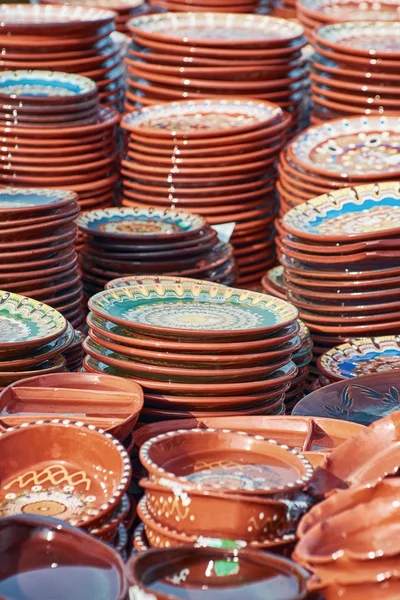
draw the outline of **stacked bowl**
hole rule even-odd
[[[312,476],[313,470],[309,462],[296,450],[260,435],[254,435],[227,429],[183,429],[161,434],[144,443],[140,450],[140,461],[148,473],[148,478],[140,482],[146,494],[139,504],[138,513],[144,525],[145,538],[151,547],[166,547],[222,544],[227,541],[237,541],[237,548],[248,546],[259,549],[269,549],[286,546],[293,541],[296,524],[307,505],[301,502],[296,506],[296,499]]]
[[[281,221],[282,235],[279,241],[280,260],[284,268],[284,275],[288,300],[299,308],[300,316],[310,329],[314,342],[314,357],[318,356],[334,346],[350,339],[364,336],[396,334],[400,333],[399,319],[400,251],[399,235],[400,185],[396,181],[342,189],[313,199],[289,211]]]
[[[301,345],[296,309],[288,303],[269,296],[201,282],[171,281],[157,283],[146,282],[128,287],[106,290],[92,297],[89,302],[90,313],[88,317],[89,335],[83,345],[88,355],[83,362],[86,371],[112,374],[133,379],[144,388],[145,406],[141,414],[141,420],[146,422],[191,416],[219,416],[284,413],[285,394],[297,373],[297,366],[290,360]]]
[[[68,3],[73,6],[82,6],[100,9],[111,10],[117,14],[115,21],[116,30],[122,33],[127,33],[126,23],[131,18],[136,15],[145,13],[146,14],[151,11],[150,7],[146,4],[145,0],[83,0],[69,0]],[[61,5],[64,4],[63,0],[40,0],[40,4],[57,4]],[[157,10],[156,8],[153,12]]]
[[[296,6],[298,19],[303,26],[311,41],[313,41],[313,34],[315,29],[322,25],[337,23],[348,21],[370,21],[375,23],[377,21],[397,21],[399,17],[398,4],[396,0],[386,0],[378,3],[373,0],[366,0],[362,2],[355,0],[298,0]]]
[[[82,307],[82,288],[75,244],[77,233],[76,219],[79,214],[79,208],[76,194],[62,190],[18,188],[2,188],[0,192],[0,286],[7,291],[29,296],[40,302],[44,302],[57,310],[76,327],[82,325],[84,318]]]
[[[352,185],[356,186],[371,182],[379,184],[384,181],[393,180],[400,177],[399,157],[400,131],[400,116],[381,115],[383,116],[357,116],[334,120],[310,127],[296,136],[286,147],[280,156],[278,189],[280,197],[281,215],[310,199],[320,195]],[[280,222],[276,224],[280,233]]]
[[[311,122],[316,123],[342,116],[360,114],[399,114],[400,86],[400,43],[398,37],[400,26],[400,13],[398,13],[399,21],[387,22],[383,21],[377,22],[362,21],[339,23],[318,28],[313,34],[315,53],[312,62],[311,85],[313,108]]]
[[[208,98],[212,96],[251,97],[277,103],[291,114],[294,125],[298,122],[300,104],[306,92],[308,81],[307,59],[301,54],[306,42],[303,29],[299,24],[274,17],[250,14],[212,13],[183,13],[166,13],[134,18],[126,24],[134,37],[126,58],[128,73],[125,109],[129,112],[141,107],[173,100]]]
[[[129,511],[129,501],[126,492],[130,480],[131,470],[129,456],[119,441],[110,434],[92,425],[62,419],[52,419],[15,426],[0,432],[0,450],[3,458],[1,470],[0,513],[2,517],[27,513],[32,516],[53,517],[84,529],[98,538],[113,543],[118,534],[118,527]]]
[[[97,84],[101,103],[114,108],[119,106],[123,73],[120,54],[110,35],[115,28],[115,13],[109,10],[66,5],[14,4],[0,4],[0,18],[2,25],[0,37],[2,52],[0,67],[4,70],[26,69],[25,70],[48,69],[83,75],[94,80]]]
[[[60,313],[39,301],[6,291],[0,291],[0,385],[1,389],[16,381],[35,375],[49,373],[55,373],[65,371],[66,362],[62,354],[70,345],[74,337],[74,331],[72,327]]]
[[[117,178],[116,169],[116,156],[115,127],[119,120],[119,114],[112,109],[99,107],[99,96],[94,82],[78,75],[51,71],[34,71],[6,71],[0,74],[0,97],[2,104],[0,123],[1,149],[0,181],[4,184],[72,190],[79,194],[79,203],[82,209],[111,205],[114,198],[114,189]]]
[[[83,275],[84,288],[88,297],[100,291],[111,280],[132,276],[172,274],[197,278],[227,284],[235,282],[235,267],[231,245],[218,241],[217,234],[205,221],[202,217],[179,210],[164,210],[137,207],[139,208],[115,208],[87,212],[79,218],[78,225],[86,240],[80,252],[80,258]],[[124,278],[122,284],[126,283]]]
[[[232,242],[239,271],[238,285],[248,285],[259,282],[265,269],[274,262],[273,224],[277,209],[274,186],[276,175],[274,164],[285,141],[290,118],[275,104],[262,101],[217,99],[162,104],[124,116],[121,125],[128,133],[126,158],[121,162],[122,186],[122,205],[127,206],[157,207],[161,209],[177,208],[196,212],[204,216],[211,225],[229,224]]]

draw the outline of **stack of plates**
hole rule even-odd
[[[199,212],[211,225],[228,224],[233,232],[231,239],[239,269],[238,285],[248,285],[259,282],[266,268],[274,263],[273,224],[277,209],[274,186],[276,175],[274,164],[284,142],[290,120],[277,105],[268,102],[245,100],[211,99],[154,106],[125,116],[122,121],[122,127],[129,132],[126,157],[121,164],[123,191],[122,203],[126,206],[155,206],[161,209],[175,208]]]
[[[386,373],[400,368],[400,335],[392,336],[354,339],[349,343],[339,345],[321,355],[318,360],[317,366],[321,374],[318,380],[320,387],[342,380],[349,379],[356,377],[381,373]],[[391,403],[394,404],[399,400],[394,396]],[[387,401],[389,405],[390,398],[388,394]]]
[[[232,247],[218,240],[216,232],[210,228],[202,217],[181,211],[160,210],[151,208],[112,208],[105,210],[91,211],[81,216],[78,221],[81,232],[85,235],[85,242],[80,252],[80,256],[85,293],[89,296],[103,289],[110,280],[136,275],[172,274],[197,278],[222,283],[234,283],[236,273]]]
[[[82,6],[100,9],[112,10],[117,14],[115,22],[117,31],[123,33],[127,33],[126,22],[131,18],[139,14],[147,13],[151,10],[144,0],[83,0],[69,0],[68,4],[75,6]],[[63,4],[64,0],[40,0],[40,3],[45,4]]]
[[[364,336],[394,334],[400,333],[399,317],[400,313],[400,241],[400,183],[388,182],[343,189],[314,199],[291,210],[284,217],[281,224],[284,234],[280,239],[280,260],[284,267],[284,274],[288,299],[299,308],[300,315],[310,329],[314,343],[314,357],[349,339]],[[375,165],[379,165],[379,159],[374,155]]]
[[[292,305],[272,297],[222,286],[182,282],[176,283],[164,283],[146,284],[103,291],[89,300],[89,336],[83,344],[88,355],[83,362],[86,371],[112,374],[132,378],[145,388],[145,407],[141,414],[141,420],[149,422],[164,419],[211,415],[216,416],[284,413],[285,394],[297,373],[297,366],[290,360],[301,345],[296,309]]]
[[[281,215],[285,214],[290,209],[316,196],[351,185],[357,186],[369,182],[379,183],[385,181],[400,178],[400,166],[398,153],[400,130],[400,116],[361,116],[338,119],[310,127],[301,133],[288,144],[280,157],[278,189],[280,197]],[[277,226],[279,232],[280,225],[278,221]]]
[[[76,194],[60,190],[13,188],[2,188],[0,193],[0,286],[4,289],[34,298],[38,301],[48,304],[60,312],[76,327],[82,325],[84,318],[82,303],[82,289],[75,243],[77,231],[75,220],[79,213]]]
[[[116,160],[115,127],[119,119],[118,113],[110,108],[99,108],[96,84],[85,77],[50,71],[6,71],[0,74],[0,98],[2,102],[2,110],[0,120],[1,150],[0,182],[4,184],[72,190],[79,194],[79,203],[82,209],[112,205],[117,177]]]
[[[66,5],[46,5],[0,4],[1,31],[0,40],[2,50],[1,65],[2,69],[27,69],[48,69],[83,75],[94,80],[98,86],[101,103],[114,108],[119,106],[123,73],[119,51],[109,35],[115,28],[115,13],[109,10]]]
[[[170,12],[210,12],[208,11],[227,13],[251,13],[256,11],[259,6],[259,0],[149,0],[150,5],[156,7],[164,9]]]
[[[65,371],[66,360],[61,353],[69,347],[74,337],[74,331],[72,327],[60,313],[42,302],[10,292],[1,290],[0,295],[0,390],[14,382],[35,375]]]
[[[313,110],[310,121],[317,123],[342,116],[360,114],[391,114],[399,111],[400,91],[400,42],[398,34],[400,26],[400,22],[349,22],[323,26],[314,32],[314,46],[316,53],[313,58],[313,71],[311,75]]]
[[[313,30],[321,25],[330,24],[348,21],[357,21],[361,20],[376,23],[376,21],[398,21],[399,17],[398,6],[397,0],[384,0],[378,3],[374,0],[366,0],[362,2],[355,0],[297,0],[296,6],[297,10],[297,17],[302,24],[308,36],[313,42]]]
[[[70,345],[66,351],[63,351],[63,355],[66,360],[66,366],[69,372],[76,372],[81,370],[84,353],[82,346],[85,337],[83,333],[79,330],[75,330],[73,339]]]
[[[308,386],[309,376],[309,366],[313,358],[313,343],[310,335],[310,331],[303,321],[299,319],[298,321],[300,328],[299,334],[301,341],[301,347],[293,355],[292,359],[298,369],[298,373],[296,377],[292,382],[290,387],[286,393],[285,400],[286,413],[290,414],[292,410],[303,397]]]
[[[298,120],[299,108],[308,84],[307,60],[302,56],[302,50],[306,43],[302,28],[299,24],[270,16],[215,13],[165,13],[134,18],[126,25],[135,37],[127,55],[128,72],[125,108],[129,113],[139,107],[174,100],[208,98],[212,96],[250,97],[275,102],[292,114],[294,124]]]

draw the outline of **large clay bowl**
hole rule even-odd
[[[241,597],[245,586],[247,600],[255,600],[257,593],[268,593],[271,600],[302,599],[307,595],[303,571],[289,561],[273,555],[246,550],[235,551],[184,548],[180,549],[152,550],[131,559],[126,568],[128,580],[135,598],[139,599],[144,593],[153,595],[156,600],[177,599],[176,585],[171,582],[169,575],[178,572],[189,572],[189,578],[178,585],[189,594],[202,590],[202,594],[211,598],[217,593],[221,598],[230,598]],[[229,570],[222,579],[217,572],[207,573],[207,565],[214,564],[220,561],[227,565],[234,561],[238,561],[240,566],[240,576],[235,572]],[[208,592],[203,592],[206,580]],[[277,585],[271,582],[280,581]]]
[[[92,597],[102,597],[106,600],[122,600],[126,599],[127,587],[124,572],[124,566],[120,557],[113,549],[97,540],[92,536],[59,520],[32,515],[14,515],[0,521],[0,542],[5,554],[2,564],[0,587],[2,596],[11,597],[14,593],[26,595],[34,593],[44,600],[55,594],[59,600],[66,600],[79,597],[83,590]]]
[[[135,425],[143,404],[143,394],[139,386],[121,378],[115,378],[110,376],[79,373],[64,373],[62,374],[41,375],[20,380],[6,388],[0,395],[0,405],[3,412],[2,423],[6,423],[10,426],[17,425],[30,419],[26,415],[35,414],[36,418],[45,419],[68,417],[78,419],[88,424],[92,424],[102,428],[121,440],[126,438]]]
[[[38,515],[54,516],[85,527],[92,527],[96,524],[102,524],[120,501],[129,483],[130,475],[130,464],[128,455],[116,439],[91,425],[75,424],[66,420],[52,420],[12,428],[0,433],[0,444],[4,458],[9,457],[3,464],[1,471],[2,489],[2,516],[23,512]],[[29,447],[29,453],[20,450]],[[40,481],[40,489],[36,488]]]
[[[302,489],[312,476],[313,470],[307,461],[295,449],[289,450],[275,442],[271,442],[264,438],[227,430],[195,430],[181,430],[167,434],[162,434],[145,443],[140,450],[140,460],[149,473],[150,479],[157,482],[161,478],[187,485],[189,489],[200,485],[203,489],[218,490],[230,493],[234,491],[251,495],[264,494],[269,496],[281,493],[294,495],[295,490]],[[235,466],[235,470],[223,467],[221,462],[215,464],[208,451],[211,447],[218,450],[220,461],[226,461]],[[270,477],[265,470],[265,465],[270,471]],[[250,464],[255,468],[252,476]],[[279,471],[278,464],[286,471]]]

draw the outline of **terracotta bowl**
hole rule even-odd
[[[289,561],[277,556],[246,550],[237,551],[205,548],[186,548],[182,549],[151,550],[132,558],[125,567],[130,586],[130,597],[134,600],[140,600],[146,596],[160,600],[173,599],[182,597],[180,590],[188,597],[201,593],[204,597],[234,600],[245,597],[249,600],[254,600],[258,597],[267,595],[270,600],[287,600],[296,598],[300,600],[306,597],[305,573],[300,568]]]
[[[292,497],[296,491],[302,489],[313,475],[313,468],[297,451],[262,437],[249,435],[243,432],[234,432],[227,430],[207,430],[191,429],[162,434],[145,443],[140,450],[140,460],[149,473],[150,479],[155,482],[166,479],[193,489],[268,496],[281,494],[287,497]]]
[[[140,485],[145,489],[147,509],[153,518],[162,525],[170,529],[174,529],[179,532],[197,536],[203,535],[208,536],[212,531],[214,536],[223,539],[239,539],[247,542],[254,541],[271,541],[292,531],[297,517],[296,510],[291,512],[289,505],[283,502],[266,499],[262,497],[214,492],[203,493],[202,491],[185,489],[185,486],[170,485],[164,480],[161,485],[148,480],[141,480]]]
[[[0,582],[0,593],[2,597],[12,598],[35,597],[44,599],[56,596],[58,600],[67,600],[80,597],[83,589],[92,598],[104,598],[104,600],[125,600],[127,588],[122,560],[111,548],[76,528],[54,519],[30,515],[19,515],[2,519],[0,525],[0,544],[4,552]]]
[[[1,469],[2,488],[0,495],[2,516],[23,512],[35,515],[55,516],[72,524],[90,528],[104,522],[120,501],[129,483],[131,471],[129,458],[125,450],[116,439],[91,425],[56,419],[52,421],[42,421],[12,428],[0,433],[0,443],[1,453],[4,458]]]
[[[84,373],[63,373],[61,374],[41,375],[20,380],[7,387],[0,395],[0,418],[3,425],[14,426],[33,419],[46,419],[67,417],[78,419],[87,424],[95,425],[110,433],[122,441],[127,437],[135,425],[143,405],[143,393],[139,385],[124,379],[105,375],[99,375]]]

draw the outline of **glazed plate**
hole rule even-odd
[[[289,43],[303,37],[304,29],[297,23],[273,17],[250,14],[240,15],[229,13],[172,13],[167,13],[142,16],[131,19],[127,24],[130,31],[146,38],[158,41],[182,44],[195,44],[201,46],[242,48],[255,46],[270,47],[274,44],[279,47],[283,43]]]
[[[352,340],[351,343],[341,345],[333,348],[318,358],[318,368],[322,371],[325,376],[334,380],[345,379],[378,373],[383,373],[400,369],[400,336],[385,336],[373,338],[364,338]]]
[[[85,95],[96,91],[96,83],[88,78],[75,74],[53,71],[31,70],[17,70],[15,71],[6,71],[0,74],[0,94],[13,98],[43,98],[55,96],[74,96]]]
[[[387,57],[392,58],[394,53],[400,56],[400,46],[398,34],[398,22],[392,22],[351,21],[343,23],[337,23],[323,26],[318,29],[318,33],[314,34],[317,42],[321,43],[340,51],[367,57]]]
[[[44,304],[32,299],[12,293],[0,290],[0,351],[5,351],[12,353],[18,349],[31,349],[48,343],[63,334],[67,327],[67,321],[59,312]]]
[[[105,289],[121,288],[131,287],[137,285],[173,285],[183,283],[188,284],[209,285],[209,282],[195,279],[180,277],[176,277],[168,275],[164,276],[161,275],[157,276],[130,276],[114,279],[106,284]]]
[[[0,194],[0,215],[8,217],[13,216],[17,217],[29,215],[41,216],[43,213],[47,213],[68,205],[69,204],[76,201],[78,197],[75,193],[62,190],[44,189],[36,188],[32,189],[28,188],[23,188],[11,187],[1,189]]]
[[[292,209],[284,215],[282,222],[285,229],[295,236],[313,241],[338,242],[359,239],[366,239],[383,238],[400,234],[400,185],[392,181],[378,184],[369,184],[355,187],[336,190],[308,201]]]
[[[316,126],[310,127],[296,137],[291,143],[289,149],[289,157],[304,170],[319,173],[326,177],[335,176],[339,179],[343,179],[343,173],[349,178],[360,180],[375,180],[379,178],[393,178],[400,173],[400,116],[363,116],[332,120]]]
[[[189,237],[198,232],[206,225],[205,221],[202,217],[185,212],[150,208],[111,208],[100,210],[94,210],[80,216],[78,220],[79,228],[86,233],[95,236],[110,238],[123,238],[131,240],[139,240],[143,242],[148,239],[152,241],[156,238],[161,240],[174,239],[178,240],[184,237]]]
[[[239,339],[251,336],[259,337],[268,332],[272,333],[294,322],[297,317],[297,310],[290,304],[274,297],[247,291],[218,286],[205,286],[194,284],[177,284],[175,285],[147,285],[106,290],[97,294],[90,299],[88,305],[93,312],[101,317],[135,330],[151,332],[159,337],[165,336],[180,337],[215,337],[218,333],[227,337],[235,336]]]
[[[254,129],[260,128],[283,116],[282,110],[278,106],[267,102],[247,100],[227,100],[197,100],[164,104],[145,108],[138,112],[134,112],[124,116],[121,123],[122,128],[134,133],[136,132],[143,135],[166,138],[172,141],[176,137],[202,138],[212,136],[227,136]]]
[[[359,377],[354,383],[346,380],[337,382],[314,391],[299,402],[293,410],[292,414],[302,416],[306,415],[333,418],[350,421],[364,425],[369,425],[373,422],[394,412],[400,410],[400,371],[392,370],[392,371]]]

